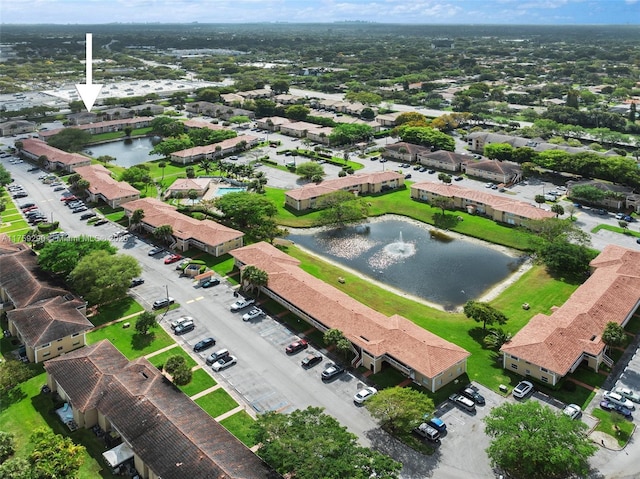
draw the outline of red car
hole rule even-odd
[[[79,199],[74,195],[70,195],[72,196],[66,196],[61,198],[60,201],[67,202]]]
[[[178,254],[172,254],[166,257],[165,256],[164,263],[167,264],[171,264],[176,262],[182,259],[182,256]]]
[[[299,340],[293,342],[287,346],[285,350],[287,354],[293,354],[299,351],[306,349],[308,345],[307,341],[303,339],[299,339]]]

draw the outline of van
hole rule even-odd
[[[454,394],[449,397],[450,402],[451,401],[459,407],[469,412],[474,413],[476,412],[476,409],[474,401],[466,397],[459,394]]]
[[[422,423],[414,429],[414,433],[423,438],[433,442],[438,442],[440,438],[440,433],[438,430],[426,423]]]
[[[219,360],[226,357],[230,354],[228,350],[226,349],[221,349],[213,353],[206,358],[206,365],[210,365]]]

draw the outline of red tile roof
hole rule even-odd
[[[102,165],[91,165],[89,166],[74,167],[74,172],[80,174],[85,180],[89,181],[90,185],[88,191],[95,195],[100,194],[109,201],[121,198],[135,196],[139,196],[140,192],[128,183],[123,181],[117,181],[111,177],[111,172]]]
[[[24,150],[35,157],[46,156],[50,162],[57,162],[69,166],[90,162],[90,159],[84,156],[74,153],[68,153],[53,147],[41,140],[31,138],[29,139],[22,140]]]
[[[467,188],[452,184],[448,184],[431,182],[414,183],[411,187],[412,190],[424,191],[451,198],[460,198],[489,206],[497,211],[501,211],[525,218],[536,220],[554,217],[554,213],[517,200],[506,197]]]
[[[212,130],[218,130],[225,129],[224,127],[218,124],[215,124],[208,121],[195,119],[190,119],[185,121],[184,120],[184,125],[190,128],[206,128]]]
[[[360,185],[370,184],[368,185],[378,184],[386,181],[403,180],[403,175],[393,171],[385,171],[377,173],[349,175],[344,177],[322,181],[321,183],[310,183],[300,188],[287,191],[285,195],[297,200],[302,200],[312,198],[342,190],[353,189],[359,189]]]
[[[612,322],[623,325],[640,304],[640,251],[635,251],[617,246],[609,245],[590,263],[595,270],[589,278],[565,303],[550,315],[538,314],[507,343],[502,347],[501,351],[532,363],[564,376],[584,353],[596,356],[601,353],[605,346],[600,337],[607,323]]]
[[[249,145],[256,141],[258,137],[247,135],[242,135],[234,138],[227,139],[220,142],[209,145],[199,146],[178,151],[172,153],[172,156],[189,158],[194,156],[211,154],[216,152],[216,148],[220,147],[220,151],[224,151],[230,149],[235,148],[243,141]]]
[[[230,254],[245,265],[254,265],[268,273],[268,288],[327,327],[340,329],[350,341],[376,357],[387,354],[431,379],[448,368],[466,359],[471,354],[456,345],[445,340],[416,325],[407,319],[398,315],[388,317],[355,300],[341,291],[303,271],[299,266],[299,261],[264,242],[233,250]]]
[[[244,233],[225,226],[208,219],[198,220],[178,212],[174,207],[154,198],[144,198],[128,202],[123,205],[126,211],[131,212],[141,208],[144,212],[143,222],[155,228],[164,225],[171,225],[173,229],[173,236],[184,241],[193,239],[212,246],[223,244],[234,239],[242,237]]]

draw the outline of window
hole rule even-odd
[[[45,353],[41,356],[44,358],[50,356],[50,352],[46,352],[48,353]]]
[[[41,349],[42,349],[50,347],[51,344],[49,343],[47,343],[43,345],[42,344]]]
[[[72,337],[76,337],[80,335],[80,333],[75,333],[70,336]]]
[[[547,372],[549,371],[545,368],[541,368],[543,367],[540,368],[542,372]]]
[[[59,351],[60,351],[64,349],[62,346],[61,346],[56,349]]]
[[[543,376],[540,378],[542,382],[548,383],[548,378],[545,376]]]
[[[513,364],[512,362],[511,367],[512,369],[516,370],[518,369],[518,365],[517,364]]]
[[[531,371],[528,369],[526,369],[525,372],[526,375],[531,375]]]
[[[80,341],[76,341],[78,342],[74,342],[72,345],[72,346],[76,346],[80,345]]]

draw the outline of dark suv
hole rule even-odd
[[[345,369],[341,366],[335,363],[330,363],[323,371],[321,374],[322,381],[328,381],[333,379],[345,372]]]
[[[194,330],[195,328],[195,323],[192,321],[185,321],[178,326],[174,329],[174,333],[177,335],[185,334],[186,333]]]
[[[194,345],[193,350],[196,352],[200,352],[214,346],[216,343],[215,339],[211,337],[209,337],[200,341]]]

